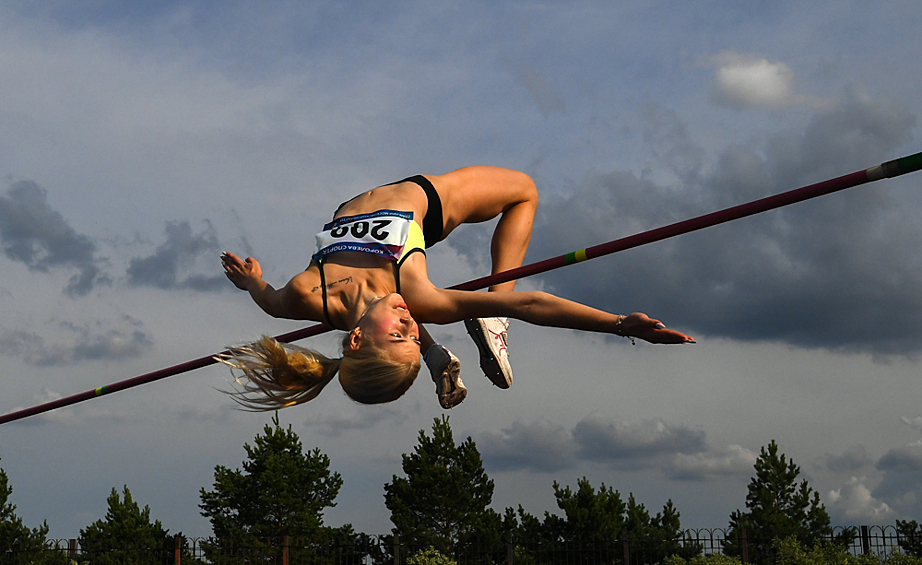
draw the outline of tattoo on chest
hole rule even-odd
[[[326,284],[326,288],[329,290],[336,285],[341,284],[345,284],[353,282],[353,278],[354,277],[350,276],[345,278],[332,282]],[[311,289],[311,292],[314,293],[321,289],[320,284]]]

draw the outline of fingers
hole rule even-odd
[[[636,331],[636,337],[655,344],[674,344],[697,343],[693,338],[675,330],[670,330],[659,320],[650,318],[640,313],[636,313],[631,316],[637,316],[637,322],[641,327],[640,331]]]
[[[225,269],[229,271],[231,267],[236,267],[242,271],[248,266],[252,264],[253,260],[252,257],[248,257],[245,261],[233,254],[225,251],[221,255],[222,264]]]
[[[232,253],[224,251],[221,255],[222,265],[224,269],[226,277],[238,288],[242,290],[246,290],[247,280],[252,277],[255,270],[255,262],[250,256],[244,261]]]

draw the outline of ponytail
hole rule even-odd
[[[282,344],[265,335],[255,343],[231,349],[226,353],[216,356],[216,360],[243,374],[234,376],[240,389],[228,394],[248,411],[272,411],[307,402],[316,398],[327,384],[339,373],[339,379],[345,393],[356,402],[370,404],[390,402],[402,396],[414,382],[420,368],[419,359],[412,362],[398,362],[390,359],[386,352],[367,345],[355,351],[348,346],[349,334],[343,338],[343,359],[331,359],[317,352],[289,344]]]
[[[289,344],[284,345],[264,335],[258,342],[233,349],[216,357],[216,360],[241,372],[240,376],[234,376],[241,389],[227,394],[246,409],[252,411],[272,411],[313,400],[335,376],[340,366],[340,359],[331,359],[314,351]]]

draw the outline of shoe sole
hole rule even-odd
[[[461,382],[460,377],[460,362],[455,359],[451,359],[446,367],[442,372],[438,380],[434,379],[436,386],[436,393],[438,397],[440,405],[445,409],[450,409],[455,407],[461,403],[466,398],[467,390]]]
[[[503,389],[510,389],[511,383],[507,382],[505,376],[499,368],[499,362],[492,353],[492,349],[490,345],[486,340],[483,329],[477,320],[465,320],[464,322],[468,333],[478,347],[478,351],[481,352],[480,366],[488,379],[497,387]],[[488,356],[483,355],[484,351],[489,352]]]

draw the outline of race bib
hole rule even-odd
[[[316,234],[317,252],[312,256],[313,260],[320,262],[327,256],[342,251],[349,251],[371,253],[395,261],[400,257],[409,234],[413,213],[394,210],[380,210],[376,212],[338,218],[325,225],[320,233]]]

